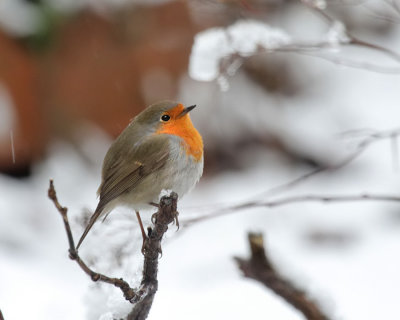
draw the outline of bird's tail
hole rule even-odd
[[[100,207],[100,202],[95,211],[91,217],[88,224],[85,229],[79,240],[78,245],[77,243],[76,249],[80,249],[79,248],[85,238],[96,221],[103,212],[104,207],[102,204]]]

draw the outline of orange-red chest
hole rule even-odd
[[[201,161],[203,154],[203,144],[202,137],[193,125],[189,116],[190,115],[186,115],[181,118],[175,119],[171,122],[163,124],[157,132],[158,133],[162,133],[174,135],[178,136],[183,139],[182,144],[187,154],[192,156],[197,161]]]

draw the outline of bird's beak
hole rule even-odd
[[[196,107],[196,105],[192,105],[192,106],[187,107],[183,109],[183,110],[178,116],[178,118],[180,118],[184,116]]]

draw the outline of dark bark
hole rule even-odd
[[[142,251],[144,256],[144,263],[141,284],[139,288],[131,288],[127,282],[121,278],[112,278],[94,271],[86,265],[79,255],[75,245],[70,226],[67,213],[68,208],[61,206],[57,198],[55,188],[51,179],[48,194],[62,217],[67,235],[69,246],[69,257],[76,262],[86,274],[90,276],[93,281],[101,281],[115,286],[120,288],[126,300],[130,301],[133,305],[132,310],[128,316],[127,320],[142,320],[146,319],[151,308],[158,285],[157,275],[158,273],[158,259],[161,252],[161,241],[170,223],[175,222],[178,226],[178,221],[177,202],[178,198],[177,194],[173,192],[168,196],[162,197],[158,206],[158,211],[152,216],[153,228],[148,228],[148,234],[144,242]]]
[[[311,299],[309,299],[304,291],[299,289],[289,281],[283,278],[275,269],[267,257],[264,247],[262,234],[249,233],[248,237],[251,253],[251,257],[248,259],[244,259],[235,257],[236,262],[243,273],[245,277],[253,279],[260,282],[266,286],[284,299],[290,304],[301,312],[302,312],[306,319],[311,320],[330,320]]]

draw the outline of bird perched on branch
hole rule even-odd
[[[140,217],[139,211],[148,207],[153,203],[157,203],[162,190],[173,190],[181,197],[191,189],[199,180],[203,171],[203,146],[202,137],[192,124],[189,113],[196,105],[185,107],[177,102],[163,101],[151,105],[135,117],[110,147],[103,161],[102,176],[102,181],[98,190],[99,200],[97,207],[79,241],[77,247],[79,247],[98,218],[106,215],[117,206],[122,205],[129,206],[135,210],[141,229],[143,237],[146,237]]]

